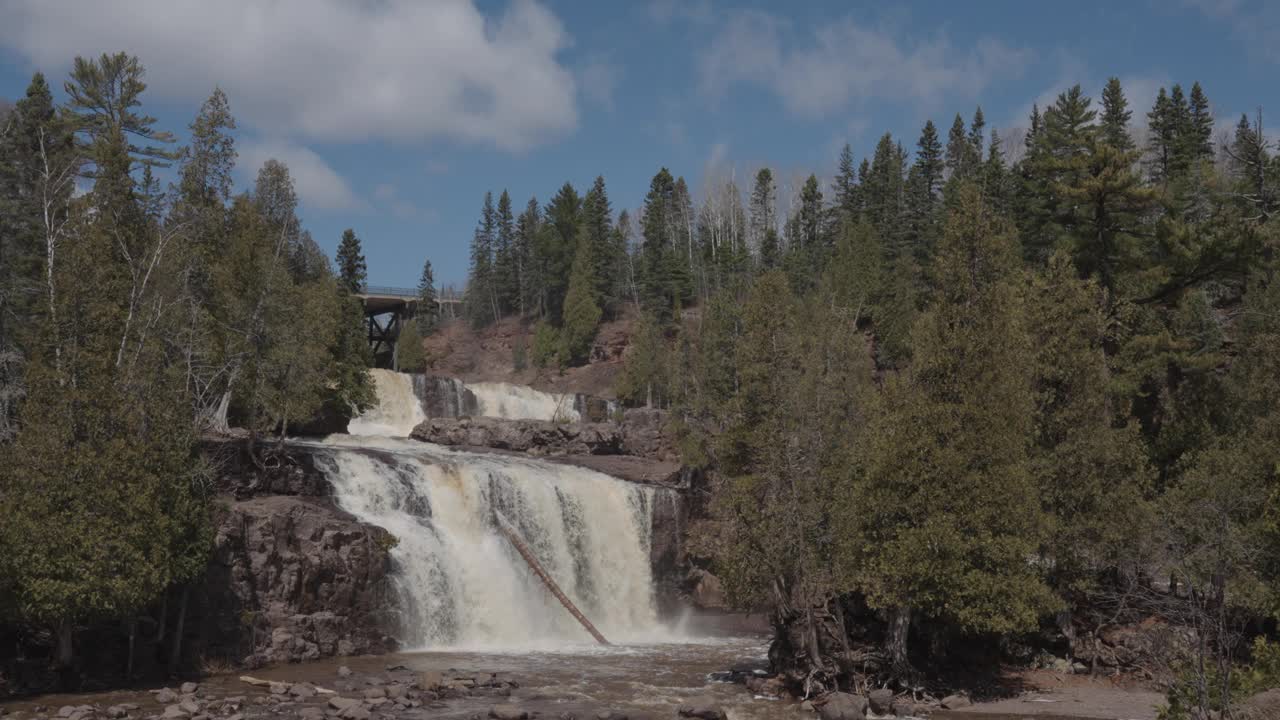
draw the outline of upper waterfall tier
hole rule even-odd
[[[595,399],[582,395],[543,392],[526,386],[495,382],[466,383],[452,378],[401,373],[383,369],[370,370],[375,383],[377,404],[350,422],[348,432],[354,435],[406,437],[418,423],[429,417],[447,417],[477,416],[504,419],[519,419],[576,422],[593,413],[599,420],[616,410],[614,402]]]

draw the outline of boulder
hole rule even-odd
[[[338,676],[344,678],[352,676],[352,671],[348,667],[344,666],[340,666],[337,671]]]
[[[179,720],[187,718],[190,715],[178,705],[168,705],[160,716],[169,720]]]
[[[199,685],[194,682],[185,682],[180,687],[181,694],[194,694],[199,690]]]
[[[894,695],[893,691],[887,688],[880,688],[871,691],[868,695],[869,708],[871,712],[877,715],[887,715],[892,713],[892,707],[894,699]]]
[[[491,707],[488,715],[495,720],[527,720],[528,716],[527,712],[511,704],[499,704]]]
[[[702,720],[727,720],[727,716],[723,709],[711,699],[706,697],[691,699],[678,708],[678,715],[682,717],[695,718]]]
[[[1280,717],[1280,688],[1275,688],[1254,695],[1239,705],[1233,715],[1239,720],[1272,720]]]
[[[338,717],[344,720],[369,720],[372,714],[370,710],[362,705],[358,704],[346,707],[338,712]]]
[[[179,703],[179,706],[183,711],[190,715],[197,715],[200,711],[200,705],[193,701],[187,700]]]
[[[866,717],[868,704],[866,699],[860,696],[841,692],[835,692],[827,695],[818,709],[819,716],[824,720],[861,720]]]
[[[443,676],[440,672],[434,671],[428,671],[421,673],[417,681],[418,689],[430,691],[443,686],[444,682]]]
[[[155,699],[157,703],[167,705],[175,703],[178,699],[178,695],[173,691],[168,688],[163,688],[155,693]]]
[[[338,696],[333,696],[329,698],[328,703],[329,707],[340,711],[351,706],[360,704],[360,701],[355,699]]]
[[[372,687],[367,689],[362,693],[365,700],[378,699],[386,698],[386,691],[380,687]]]
[[[972,704],[970,700],[966,696],[959,694],[953,694],[943,698],[940,706],[944,709],[953,710],[963,708]]]
[[[297,683],[289,686],[289,694],[300,699],[306,699],[314,697],[317,693],[315,687],[307,683]]]

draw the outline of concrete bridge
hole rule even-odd
[[[396,369],[395,348],[403,323],[417,314],[419,302],[418,290],[413,288],[368,285],[358,296],[362,300],[368,325],[368,337],[375,359],[375,366]],[[437,290],[436,301],[441,320],[454,319],[458,316],[463,295],[450,287]]]

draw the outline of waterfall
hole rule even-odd
[[[383,369],[374,369],[370,371],[375,384],[376,404],[348,423],[348,433],[352,435],[396,437],[407,437],[415,426],[426,418],[415,390],[413,376]]]
[[[483,382],[466,385],[478,400],[480,415],[495,418],[576,421],[580,418],[574,395],[549,393],[535,390],[526,386]]]
[[[593,642],[588,634],[547,590],[495,525],[494,509],[508,518],[564,592],[612,643],[649,642],[668,636],[658,621],[653,588],[651,553],[654,506],[673,492],[624,482],[590,470],[523,457],[457,451],[403,438],[424,415],[410,375],[374,370],[379,404],[351,422],[348,435],[329,436],[316,459],[332,484],[337,504],[361,520],[386,529],[399,541],[391,551],[399,617],[399,640],[409,648],[552,648]],[[546,393],[522,393],[511,386],[484,383],[467,387],[482,405],[512,415],[546,411]]]

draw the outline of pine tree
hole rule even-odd
[[[903,235],[902,230],[904,171],[903,157],[890,134],[886,133],[878,142],[868,173],[866,181],[862,184],[868,219],[879,235],[887,256],[891,258],[896,257],[902,250]]]
[[[496,215],[491,192],[486,192],[480,220],[474,233],[471,248],[470,268],[466,294],[466,306],[469,319],[474,327],[483,327],[497,321],[500,315],[497,305],[497,293],[493,267],[493,248],[496,241]]]
[[[1129,153],[1136,146],[1129,132],[1129,125],[1133,113],[1128,107],[1128,102],[1124,95],[1119,79],[1111,76],[1102,93],[1102,112],[1100,120],[1102,140],[1118,150]]]
[[[519,284],[519,313],[523,318],[536,308],[540,315],[545,313],[545,291],[540,266],[540,259],[537,253],[537,241],[542,221],[541,208],[535,196],[528,201],[525,211],[518,217],[516,225],[516,256]]]
[[[561,325],[564,300],[567,292],[572,262],[576,252],[583,208],[582,199],[570,183],[565,183],[546,207],[542,228],[537,245],[537,253],[540,257],[545,296],[544,300],[548,319],[554,327]]]
[[[949,174],[949,178],[960,179],[968,179],[971,170],[972,146],[966,133],[965,124],[961,116],[957,113],[953,121],[949,134],[945,152],[945,164]]]
[[[856,218],[859,212],[860,201],[858,195],[859,188],[852,150],[849,144],[845,143],[839,156],[836,175],[832,187],[833,199],[840,211],[848,218]]]
[[[591,287],[592,299],[599,309],[612,315],[618,304],[618,298],[614,293],[618,283],[618,276],[621,264],[620,259],[616,253],[613,235],[612,212],[603,177],[597,177],[592,187],[584,197],[582,211],[582,227],[579,231],[578,243],[589,243],[592,266],[587,270],[592,282]]]
[[[1072,606],[1084,600],[1110,572],[1131,572],[1142,569],[1125,565],[1137,558],[1129,551],[1139,546],[1147,529],[1145,496],[1153,479],[1136,426],[1116,427],[1117,413],[1111,402],[1111,381],[1104,344],[1107,338],[1105,307],[1102,290],[1093,280],[1081,280],[1069,255],[1060,251],[1052,256],[1046,268],[1034,278],[1027,306],[1034,356],[1036,403],[1032,468],[1037,479],[1042,505],[1052,517],[1044,552],[1052,561],[1049,581]],[[1122,518],[1106,510],[1117,507],[1127,508]]]
[[[972,169],[976,169],[980,167],[983,157],[983,148],[985,128],[985,118],[980,106],[975,109],[969,130],[969,142],[970,152],[969,163]]]
[[[678,223],[675,205],[675,181],[667,169],[663,167],[653,178],[645,200],[641,222],[642,242],[639,279],[642,306],[660,322],[669,321],[676,300],[674,284],[671,275],[674,264],[680,260],[682,248],[677,247],[675,230]]]
[[[917,321],[914,332],[915,355],[910,373],[888,378],[882,397],[873,410],[861,453],[861,469],[842,498],[853,507],[876,507],[876,513],[842,513],[843,565],[872,606],[893,612],[888,646],[896,673],[909,673],[907,634],[913,614],[940,619],[962,632],[1009,632],[1034,628],[1050,597],[1027,558],[1037,549],[1041,522],[1037,492],[1028,467],[1027,442],[1033,405],[1027,368],[1028,340],[1017,288],[1017,242],[1012,226],[992,215],[972,188],[962,188],[938,249],[934,273],[939,287],[934,307]]]
[[[1213,156],[1212,138],[1213,128],[1212,112],[1207,99],[1199,83],[1195,82],[1192,87],[1189,98],[1189,123],[1184,143],[1185,147],[1184,152],[1191,163],[1198,163],[1204,160],[1212,160]]]
[[[415,319],[418,331],[421,336],[428,336],[435,332],[439,322],[439,309],[432,265],[429,259],[424,262],[420,280],[417,287],[417,307]]]
[[[577,365],[584,363],[588,358],[602,312],[595,298],[595,279],[593,275],[593,244],[586,235],[579,238],[564,307],[564,321],[560,336],[563,346],[562,357],[566,365]]]
[[[515,244],[516,244],[514,217],[510,197],[505,188],[499,197],[495,219],[496,224],[493,248],[493,280],[499,316],[505,315],[518,307],[519,282]]]
[[[775,214],[776,192],[772,173],[769,168],[762,168],[756,175],[749,202],[749,235],[751,245],[755,248],[760,266],[766,268],[776,267],[780,260]]]
[[[1156,97],[1156,101],[1147,115],[1147,151],[1151,158],[1148,171],[1153,182],[1166,182],[1172,174],[1172,165],[1174,165],[1174,144],[1177,130],[1174,109],[1165,88],[1161,87]]]
[[[336,264],[338,269],[340,285],[352,294],[359,294],[365,290],[367,283],[367,266],[361,247],[361,242],[352,229],[348,228],[343,233],[336,255]]]

